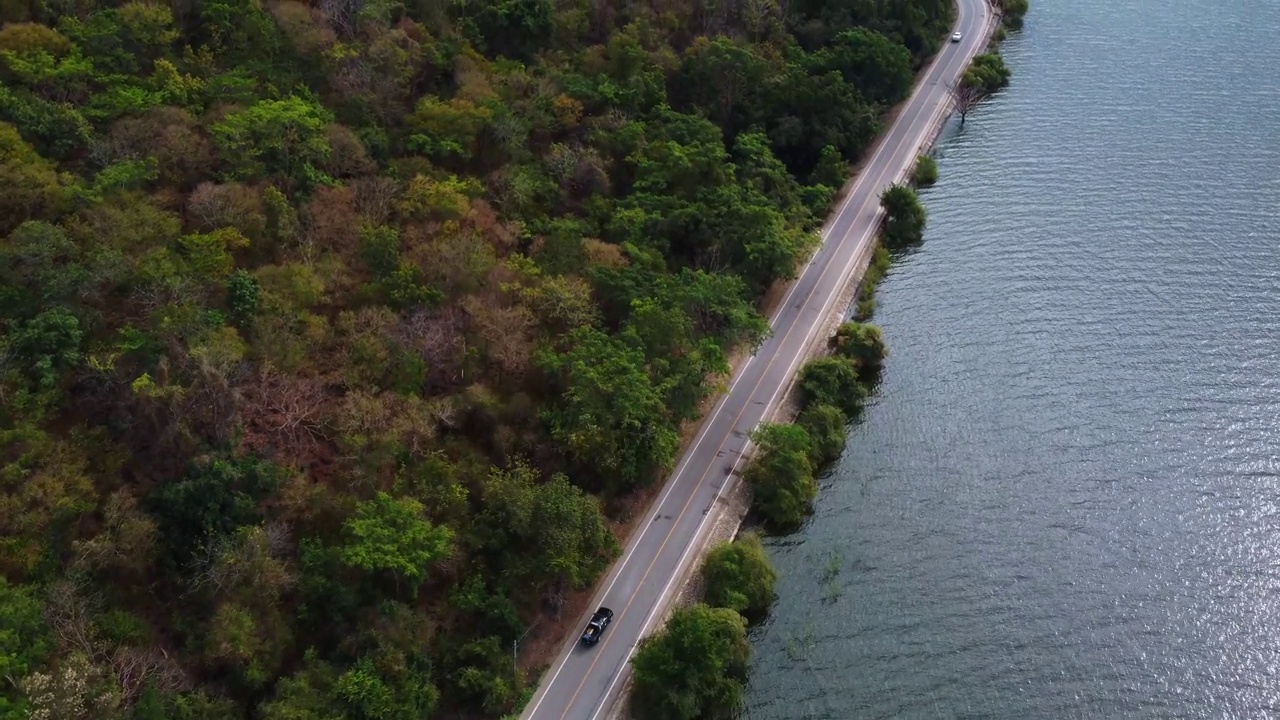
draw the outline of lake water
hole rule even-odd
[[[1280,0],[1035,0],[1025,29],[1002,47],[1014,75],[1012,87],[971,115],[965,128],[939,146],[941,183],[923,194],[931,219],[924,246],[897,263],[880,289],[877,316],[893,351],[879,393],[850,433],[845,456],[824,481],[813,519],[800,533],[769,542],[781,579],[773,617],[753,634],[756,653],[745,718],[751,720],[883,718],[1280,718]]]

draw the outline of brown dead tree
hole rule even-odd
[[[984,96],[982,89],[976,86],[956,83],[949,86],[949,91],[954,110],[960,114],[962,128],[965,122],[968,113],[977,106]]]
[[[187,689],[190,684],[189,678],[183,668],[162,648],[119,647],[110,657],[110,664],[118,679],[120,686],[121,697],[128,703],[136,701],[149,686],[162,693],[171,693]]]
[[[418,353],[427,364],[427,383],[429,392],[433,394],[446,394],[460,388],[465,381],[463,376],[467,346],[465,337],[466,327],[466,314],[456,305],[449,305],[437,310],[422,310],[409,315],[403,322],[397,333],[399,341]]]
[[[291,376],[269,367],[262,369],[258,375],[244,383],[239,389],[250,431],[246,440],[246,447],[263,450],[262,443],[286,457],[294,459],[306,456],[321,439],[323,422],[322,410],[327,400],[325,384],[321,379]]]

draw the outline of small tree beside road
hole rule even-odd
[[[984,96],[981,86],[958,83],[950,86],[950,97],[955,111],[960,115],[962,128],[967,118],[967,114],[974,109]]]
[[[634,684],[630,702],[631,716],[637,720],[729,720],[736,717],[742,705],[744,688],[751,654],[751,647],[746,635],[744,619],[735,610],[698,605],[675,611],[663,631],[643,640],[632,662]]]
[[[748,532],[732,542],[723,543],[710,550],[702,570],[707,603],[714,607],[730,608],[740,613],[753,623],[763,620],[774,600],[774,591],[777,575],[766,554],[758,536]]]
[[[907,186],[896,184],[886,190],[881,197],[881,202],[886,212],[884,228],[884,244],[891,249],[899,248],[921,242],[926,222],[926,212],[914,190]]]

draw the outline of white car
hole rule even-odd
[[[962,37],[962,33],[958,31],[951,34],[950,41],[953,43],[957,43],[961,41]]]

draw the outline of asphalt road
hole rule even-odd
[[[944,114],[950,111],[949,85],[958,79],[971,57],[981,51],[992,14],[986,0],[960,0],[956,28],[962,32],[961,43],[945,43],[891,128],[884,134],[824,233],[822,245],[799,276],[772,319],[773,334],[740,369],[668,481],[646,524],[639,527],[579,624],[584,627],[591,611],[602,604],[613,609],[616,616],[598,644],[588,649],[570,637],[521,716],[525,720],[593,720],[605,716],[629,669],[628,662],[639,640],[647,634],[669,599],[691,554],[708,523],[709,512],[738,465],[751,433],[788,387],[813,338],[829,318],[858,258],[864,257],[880,222],[879,194],[907,171]]]

